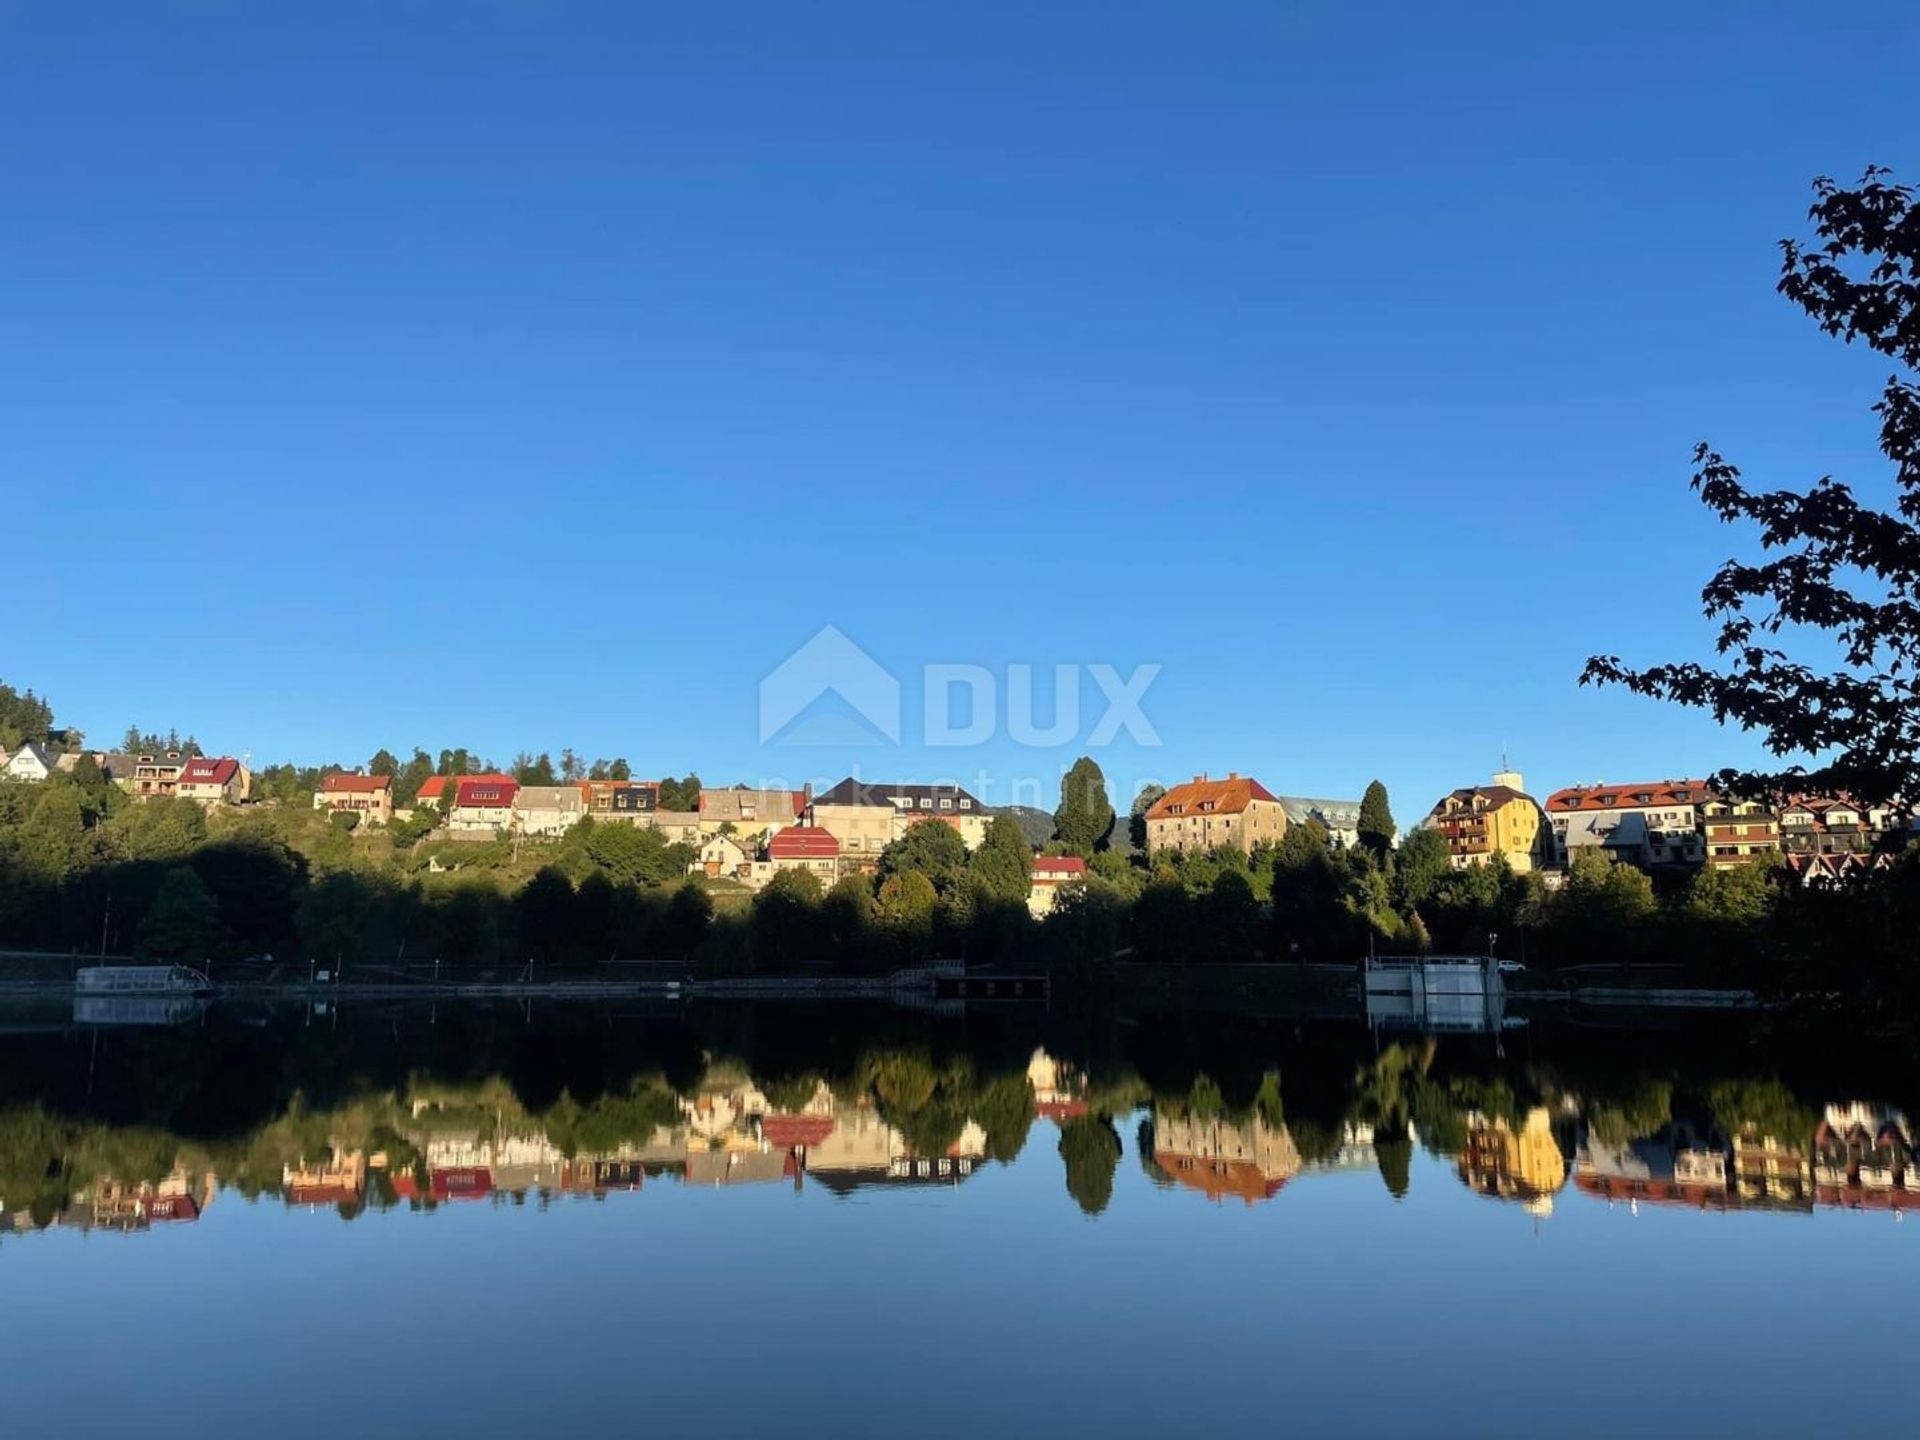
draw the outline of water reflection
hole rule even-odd
[[[697,1191],[773,1185],[845,1196],[877,1188],[958,1187],[997,1165],[1053,1163],[1067,1195],[1089,1217],[1109,1208],[1129,1131],[1143,1172],[1158,1187],[1220,1204],[1268,1206],[1325,1177],[1370,1170],[1395,1199],[1409,1195],[1419,1150],[1444,1161],[1465,1190],[1544,1220],[1568,1191],[1602,1205],[1718,1211],[1904,1210],[1920,1203],[1913,1123],[1888,1093],[1821,1092],[1820,1064],[1755,1068],[1751,1034],[1593,1035],[1535,1027],[1523,1057],[1482,1038],[1417,1036],[1385,1043],[1370,1029],[1118,1017],[1062,1035],[1024,1021],[967,1028],[832,1009],[740,1009],[613,1020],[590,1011],[560,1012],[535,1025],[523,1013],[476,1010],[454,1024],[401,1011],[349,1015],[317,1030],[309,1017],[211,1015],[202,1028],[163,1035],[57,1030],[0,1044],[0,1234],[71,1228],[128,1231],[195,1222],[225,1193],[343,1217],[473,1203],[548,1206],[574,1198],[603,1201],[665,1183]]]

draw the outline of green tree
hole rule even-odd
[[[976,885],[992,899],[1009,903],[1025,903],[1031,890],[1032,853],[1016,820],[1010,815],[996,814],[990,822],[983,843],[973,854],[969,863],[972,877]]]
[[[878,868],[882,881],[913,871],[928,880],[937,895],[944,896],[951,893],[967,876],[969,858],[964,841],[952,826],[940,820],[926,820],[909,824],[902,836],[888,845],[879,858]]]
[[[658,801],[659,808],[663,811],[689,813],[698,811],[702,783],[698,774],[690,774],[678,780],[668,778],[660,781]]]
[[[656,929],[658,943],[668,959],[690,959],[704,941],[712,923],[714,910],[712,898],[698,884],[686,883],[675,890]]]
[[[1060,1124],[1059,1152],[1064,1163],[1066,1188],[1084,1214],[1096,1216],[1103,1212],[1111,1201],[1115,1175],[1121,1155],[1121,1146],[1110,1120],[1103,1116],[1083,1115],[1066,1119]]]
[[[1365,788],[1357,823],[1358,840],[1377,857],[1384,859],[1392,849],[1397,827],[1392,816],[1387,789],[1381,780],[1375,779]]]
[[[137,931],[140,953],[158,959],[203,961],[211,948],[219,921],[218,906],[196,873],[188,867],[176,867],[167,871]]]
[[[755,955],[763,966],[809,963],[819,958],[822,933],[821,914],[821,888],[817,876],[804,869],[790,868],[778,870],[752,901],[752,930]]]
[[[401,767],[398,758],[390,751],[382,747],[370,758],[367,765],[367,774],[374,776],[397,776]]]
[[[550,962],[560,959],[569,950],[574,931],[574,885],[556,865],[541,866],[516,895],[514,905],[520,949],[523,954]]]
[[[1444,837],[1432,827],[1420,826],[1407,836],[1395,853],[1393,875],[1394,902],[1403,914],[1410,914],[1430,900],[1452,867],[1449,850]]]
[[[432,758],[422,749],[416,747],[408,761],[400,767],[395,776],[393,799],[395,806],[403,808],[411,806],[417,797],[421,785],[435,773]]]
[[[20,852],[31,867],[49,880],[60,881],[77,875],[90,866],[95,853],[94,838],[89,829],[80,791],[70,785],[46,784],[19,832]]]
[[[1809,787],[1851,793],[1868,802],[1911,801],[1920,791],[1920,382],[1920,210],[1909,187],[1891,183],[1885,170],[1874,168],[1851,190],[1823,177],[1814,184],[1814,242],[1785,241],[1778,289],[1830,335],[1862,343],[1903,368],[1886,381],[1877,406],[1880,448],[1894,468],[1896,503],[1888,510],[1861,503],[1849,486],[1827,477],[1805,490],[1749,490],[1737,468],[1704,443],[1695,448],[1693,486],[1721,521],[1756,525],[1767,562],[1728,560],[1701,592],[1709,616],[1718,621],[1723,669],[1690,662],[1629,669],[1614,655],[1590,659],[1581,682],[1623,685],[1635,692],[1712,713],[1719,722],[1759,731],[1773,756],[1811,758],[1772,772],[1722,775],[1732,787],[1750,794]],[[1841,667],[1823,672],[1791,658],[1776,639],[1787,628],[1828,632],[1821,649],[1838,654]]]
[[[1132,802],[1129,815],[1129,840],[1133,849],[1144,853],[1149,848],[1145,815],[1166,794],[1166,787],[1156,783],[1148,783],[1142,787]]]
[[[1115,811],[1106,790],[1105,778],[1099,766],[1091,757],[1083,756],[1074,762],[1062,780],[1060,803],[1054,814],[1056,839],[1066,853],[1089,857],[1098,849],[1105,846],[1115,820]]]
[[[296,913],[296,925],[304,954],[332,966],[359,960],[364,933],[374,900],[373,890],[364,878],[350,871],[334,871],[321,875],[308,887],[299,902]]]

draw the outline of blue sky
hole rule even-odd
[[[1759,479],[1798,484],[1828,471],[1885,494],[1868,408],[1885,367],[1826,340],[1772,292],[1779,236],[1799,233],[1812,175],[1913,164],[1920,117],[1910,95],[1920,16],[1911,5],[1090,5],[238,4],[0,5],[0,472],[10,607],[0,677],[50,693],[63,719],[108,740],[133,720],[261,759],[361,760],[379,745],[623,754],[642,772],[698,771],[711,781],[894,775],[1053,782],[1078,747],[926,747],[916,697],[924,664],[1162,666],[1142,705],[1162,745],[1119,744],[1100,756],[1117,785],[1239,768],[1283,792],[1342,795],[1385,777],[1404,819],[1511,754],[1534,787],[1696,771],[1757,754],[1704,719],[1574,684],[1595,649],[1647,660],[1707,654],[1698,586],[1737,542],[1687,492],[1691,444],[1710,437]],[[903,744],[760,744],[759,680],[829,622],[908,683]]]

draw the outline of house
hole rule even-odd
[[[333,814],[357,814],[363,824],[389,824],[392,819],[392,776],[343,772],[333,772],[323,776],[313,798],[313,808]]]
[[[1773,854],[1780,849],[1780,825],[1776,810],[1770,802],[1716,795],[1701,802],[1697,809],[1707,865],[1716,869],[1731,869],[1750,863],[1756,858]]]
[[[1877,848],[1885,838],[1900,828],[1899,815],[1889,806],[1864,806],[1846,797],[1789,796],[1778,809],[1780,848],[1789,855],[1804,854],[1831,855],[1864,854]]]
[[[1274,1197],[1301,1169],[1302,1161],[1297,1147],[1285,1125],[1272,1126],[1257,1112],[1240,1124],[1222,1117],[1206,1117],[1156,1108],[1150,1129],[1153,1163],[1179,1185],[1198,1191],[1216,1203],[1234,1197],[1249,1206]]]
[[[625,816],[652,811],[658,808],[659,786],[657,782],[625,780],[590,780],[583,783],[589,813],[595,817],[618,815]]]
[[[717,833],[724,824],[732,826],[731,833],[746,836],[768,833],[796,824],[804,813],[809,796],[808,792],[782,789],[755,789],[739,785],[725,789],[700,791],[698,803],[701,829],[704,834]]]
[[[251,777],[250,772],[239,760],[230,757],[215,757],[195,756],[187,759],[177,777],[173,793],[182,798],[191,799],[203,805],[238,804],[249,798]]]
[[[494,775],[460,777],[455,784],[446,827],[450,834],[481,838],[511,829],[514,817],[513,801],[519,787],[510,777]]]
[[[1343,800],[1280,796],[1278,800],[1285,812],[1289,826],[1318,822],[1326,832],[1330,849],[1343,850],[1356,846],[1359,840],[1358,825],[1361,803],[1357,800]]]
[[[136,756],[131,786],[132,793],[140,799],[173,795],[189,757],[178,749]]]
[[[840,844],[831,832],[816,826],[794,825],[781,830],[772,837],[767,846],[768,859],[775,870],[800,869],[815,874],[825,886],[832,884],[839,870]]]
[[[1566,867],[1581,848],[1600,847],[1611,857],[1649,869],[1699,866],[1705,857],[1696,808],[1715,794],[1708,781],[1698,779],[1578,786],[1554,791],[1544,805],[1553,833],[1556,863]]]
[[[616,821],[626,821],[642,827],[658,830],[668,843],[681,843],[697,848],[702,840],[701,820],[697,811],[671,811],[655,809],[650,811],[633,813],[629,816],[617,812],[606,818]]]
[[[1502,854],[1515,872],[1528,872],[1549,862],[1552,854],[1551,832],[1539,803],[1524,791],[1523,777],[1516,771],[1497,772],[1489,785],[1459,788],[1436,802],[1425,822],[1446,840],[1451,865],[1457,870],[1492,861],[1493,856]]]
[[[1032,863],[1028,909],[1036,918],[1044,916],[1052,910],[1063,887],[1084,884],[1087,876],[1086,860],[1076,856],[1037,856]]]
[[[752,857],[733,837],[715,834],[706,838],[700,844],[696,859],[688,868],[688,875],[703,875],[711,879],[719,878],[742,879],[752,872]]]
[[[46,747],[36,741],[25,741],[6,761],[4,768],[0,770],[0,778],[28,782],[43,782],[53,773],[57,763],[56,759]]]
[[[938,819],[955,827],[970,850],[982,844],[991,815],[987,807],[960,786],[948,784],[870,783],[848,778],[826,791],[813,795],[806,808],[805,824],[827,829],[840,843],[843,856],[860,863],[869,863],[913,822]]]
[[[512,797],[513,827],[519,834],[534,838],[559,838],[587,814],[587,797],[578,783],[555,786],[519,786]]]
[[[423,782],[416,794],[415,805],[437,809],[442,808],[447,794],[447,787],[466,780],[479,780],[499,784],[517,784],[513,776],[497,772],[486,772],[459,776],[434,775]]]
[[[1144,816],[1149,854],[1168,850],[1197,853],[1228,847],[1250,852],[1258,843],[1279,841],[1285,832],[1289,819],[1280,801],[1256,780],[1231,772],[1225,780],[1214,780],[1202,775],[1171,788],[1151,806]]]

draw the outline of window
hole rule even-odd
[[[919,808],[923,810],[929,810],[933,808],[931,798],[927,797],[922,797],[919,801]]]
[[[967,798],[961,798],[958,803],[961,810],[971,810],[972,801]]]
[[[940,808],[943,810],[950,810],[953,806],[953,802],[951,798],[943,797],[940,801]]]

